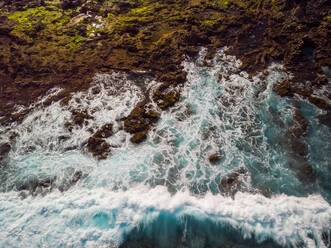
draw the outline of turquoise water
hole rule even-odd
[[[147,78],[139,83],[122,73],[102,74],[96,75],[92,88],[87,92],[77,93],[66,107],[57,102],[46,108],[38,107],[19,125],[13,125],[8,133],[15,131],[19,136],[1,174],[0,215],[0,247],[278,247],[325,247],[329,245],[331,213],[330,159],[329,155],[331,134],[329,128],[318,123],[316,117],[321,111],[301,99],[284,99],[273,94],[272,85],[290,77],[279,65],[273,65],[265,72],[251,79],[246,73],[240,71],[240,61],[221,52],[204,66],[203,51],[196,61],[187,61],[182,64],[188,73],[188,81],[182,91],[181,101],[167,112],[163,112],[160,120],[150,133],[147,141],[139,145],[129,143],[130,135],[123,131],[120,119],[127,115],[143,95],[137,84],[145,83],[152,90],[159,84]],[[113,122],[115,134],[107,140],[113,147],[111,156],[107,160],[97,161],[86,152],[84,145],[90,134],[88,130],[109,122]],[[291,147],[290,129],[298,125],[292,120],[296,109],[300,109],[308,124],[308,133],[302,138],[308,152],[305,156],[297,156]],[[71,118],[70,109],[86,110],[95,117],[81,128],[76,128],[70,133],[64,125]],[[309,164],[314,172],[313,178],[302,176],[302,164]],[[216,154],[219,159],[211,164],[209,157]],[[30,186],[37,182],[44,187]],[[157,105],[153,103],[148,107],[157,109]]]

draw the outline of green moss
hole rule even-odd
[[[145,6],[145,7],[138,8],[132,9],[131,10],[132,13],[134,14],[146,12],[148,9],[149,8]]]
[[[205,20],[201,22],[204,24],[211,25],[212,25],[218,22],[215,20]]]
[[[229,4],[229,1],[219,0],[218,1],[223,8],[227,8]]]
[[[45,26],[50,25],[49,29],[54,29],[54,24],[57,20],[59,21],[55,24],[60,27],[64,23],[68,21],[68,19],[62,18],[63,14],[60,10],[53,6],[45,8],[46,7],[29,8],[24,11],[17,11],[12,14],[8,16],[8,19],[14,23],[14,26],[11,34],[21,39],[27,40],[31,40],[29,34],[34,31],[37,26],[39,31],[40,27],[45,28]]]
[[[1,9],[0,7],[0,16],[8,16],[10,13],[4,9]]]
[[[72,37],[70,41],[66,46],[67,47],[73,50],[76,50],[80,48],[87,40],[88,39],[79,35],[74,36],[76,37]]]

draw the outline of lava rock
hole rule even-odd
[[[81,5],[82,3],[82,1],[80,0],[62,0],[61,2],[61,6],[64,10],[65,9],[75,8]]]
[[[148,130],[143,130],[145,131],[138,132],[133,135],[130,140],[133,143],[137,144],[142,142],[146,140],[147,138]]]
[[[217,153],[215,154],[213,154],[208,157],[210,158],[208,158],[211,164],[217,164],[221,159],[221,155]]]
[[[293,92],[293,90],[289,81],[285,80],[287,81],[280,82],[282,83],[277,84],[273,87],[273,91],[280,96],[285,97],[285,96],[289,96],[290,97],[294,95]]]
[[[6,157],[10,151],[11,149],[11,147],[9,143],[2,143],[4,144],[0,144],[0,161]]]
[[[0,156],[6,156],[9,152],[11,149],[11,147],[9,143],[4,143],[0,145]]]
[[[310,96],[308,99],[309,101],[310,102],[317,106],[318,107],[325,110],[330,110],[331,108],[329,104],[323,99],[319,97]]]
[[[54,178],[38,179],[33,179],[28,181],[23,184],[18,186],[17,189],[17,190],[21,191],[26,190],[30,192],[30,193],[34,195],[38,193],[43,191],[43,190],[47,189],[51,190],[56,179],[55,176]]]
[[[241,179],[247,174],[247,170],[244,168],[239,168],[239,169],[222,178],[220,184],[219,183],[219,188],[222,193],[227,194],[233,195],[241,188],[242,184],[242,183]]]
[[[112,132],[113,125],[110,123],[103,125],[94,135],[95,137],[102,138],[107,138],[113,135],[113,130]]]
[[[99,137],[93,136],[89,138],[87,144],[87,148],[90,153],[92,153],[93,156],[98,158],[99,159],[106,159],[110,153],[111,151],[109,143],[104,139]]]

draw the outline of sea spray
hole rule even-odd
[[[221,51],[211,60],[207,62],[208,66],[204,65],[203,57],[206,50],[202,51],[197,61],[187,61],[182,64],[188,73],[188,81],[183,88],[181,101],[168,111],[162,113],[160,120],[149,134],[147,141],[139,145],[134,145],[129,142],[130,135],[122,131],[122,120],[142,98],[142,93],[137,81],[130,79],[125,73],[97,74],[90,90],[78,93],[65,105],[57,102],[46,108],[38,107],[20,124],[11,128],[11,132],[17,132],[17,138],[2,174],[0,204],[0,246],[9,247],[34,246],[67,247],[108,247],[129,246],[130,242],[149,242],[151,247],[211,247],[239,242],[242,246],[275,245],[294,247],[326,247],[321,236],[329,231],[331,211],[329,204],[321,195],[328,196],[330,191],[325,181],[329,172],[322,166],[329,160],[325,159],[317,160],[314,152],[310,159],[317,173],[317,184],[301,181],[289,166],[290,154],[285,150],[286,130],[291,124],[295,108],[292,100],[278,97],[271,92],[273,85],[290,77],[280,65],[274,64],[267,71],[252,78],[246,73],[240,71],[241,62]],[[106,139],[112,146],[112,154],[107,159],[98,161],[92,157],[85,148],[86,141],[91,134],[90,130],[109,122],[114,123],[114,135]],[[85,110],[93,117],[80,127],[74,127],[70,133],[65,124],[71,120],[73,109]],[[313,152],[319,132],[313,131],[305,139]],[[320,124],[314,120],[309,119],[309,129],[320,130]],[[146,84],[152,91],[158,83],[146,77]],[[218,160],[212,164],[209,158],[216,153]],[[304,113],[306,118],[312,118],[316,115]],[[42,186],[31,187],[25,186],[38,183]],[[77,174],[81,176],[77,180],[73,180]],[[326,129],[324,135],[330,135]],[[308,108],[316,109],[308,104]]]

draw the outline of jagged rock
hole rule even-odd
[[[11,147],[9,143],[4,143],[0,144],[0,156],[4,156],[8,154],[11,148]]]
[[[87,143],[87,147],[88,151],[92,153],[92,155],[98,158],[99,159],[105,159],[111,153],[110,144],[104,139],[108,138],[113,135],[113,130],[112,132],[113,125],[110,123],[106,123],[108,124],[105,124],[88,139]]]
[[[28,181],[21,185],[17,186],[17,190],[21,191],[25,190],[29,191],[31,194],[42,193],[38,191],[41,191],[46,189],[51,190],[52,187],[56,179],[57,178],[48,178],[44,179],[33,179]]]
[[[221,159],[221,155],[217,153],[215,154],[213,154],[208,157],[209,160],[211,164],[217,164]]]
[[[67,190],[76,184],[83,176],[83,172],[79,170],[76,170],[70,179],[66,181],[61,185],[59,185],[58,189],[62,192]]]
[[[147,139],[147,136],[148,130],[143,130],[145,131],[141,131],[134,134],[130,139],[131,142],[137,144],[142,142]]]
[[[276,84],[273,88],[274,92],[280,96],[284,97],[285,96],[293,96],[293,90],[289,81],[285,80],[287,81],[280,82],[282,83]]]
[[[227,194],[234,195],[237,191],[241,189],[242,185],[242,183],[241,179],[247,174],[247,170],[245,168],[241,168],[233,172],[222,178],[220,184],[219,183],[219,188],[222,193]]]
[[[151,99],[148,93],[142,101],[144,106],[154,100],[163,111],[174,105],[180,98],[180,87],[187,80],[181,64],[186,55],[195,56],[199,51],[198,46],[205,46],[209,48],[208,59],[218,48],[231,45],[227,53],[237,56],[243,63],[242,69],[253,75],[265,68],[273,61],[280,61],[293,75],[291,83],[287,82],[275,87],[280,96],[292,96],[296,93],[308,98],[314,93],[311,85],[319,86],[328,83],[320,68],[331,68],[328,41],[329,3],[325,0],[291,1],[280,0],[276,2],[269,0],[263,2],[251,0],[245,1],[222,1],[206,0],[202,2],[174,0],[161,2],[149,1],[100,1],[74,0],[50,1],[2,0],[0,32],[1,55],[0,60],[0,75],[2,82],[0,96],[0,105],[5,116],[1,121],[13,122],[15,104],[28,106],[38,98],[45,95],[52,87],[60,87],[64,89],[62,93],[46,101],[45,105],[61,99],[69,100],[74,92],[83,90],[88,88],[96,72],[109,70],[111,68],[128,71],[146,71],[162,83],[162,87],[153,92]],[[148,129],[155,122],[136,117],[134,109],[127,119],[137,128],[127,128],[131,134]],[[320,108],[330,109],[324,102],[311,96],[310,101]],[[84,117],[77,115],[75,125],[84,125]],[[92,24],[98,22],[102,28],[93,28]],[[67,25],[74,17],[75,25]],[[89,12],[89,18],[80,19]],[[24,118],[26,112],[19,117]],[[72,125],[67,125],[70,130]]]
[[[4,143],[0,144],[0,161],[6,157],[10,151],[11,149],[11,147],[9,143]]]
[[[331,108],[329,104],[323,99],[319,97],[310,96],[308,99],[309,101],[318,107],[325,110],[330,110]]]
[[[330,229],[328,230],[323,231],[321,237],[326,247],[330,247],[331,245],[331,231]]]
[[[88,139],[87,146],[88,151],[95,157],[99,159],[106,159],[110,153],[111,152],[110,145],[105,139],[99,137],[93,136]]]
[[[75,125],[76,126],[82,127],[82,126],[87,124],[88,122],[88,120],[93,120],[94,118],[94,117],[90,115],[87,111],[88,110],[73,110],[72,113],[72,122],[69,122],[65,123],[65,127],[71,132]]]
[[[113,125],[110,123],[103,125],[94,135],[95,137],[102,138],[107,138],[113,135],[113,130],[112,132]]]
[[[296,109],[293,118],[294,122],[292,127],[290,129],[291,133],[295,138],[299,138],[306,135],[307,133],[308,124],[304,117],[299,109]]]
[[[150,129],[153,125],[155,123],[159,120],[160,115],[156,112],[153,110],[146,110],[146,108],[144,105],[140,106],[138,105],[130,114],[124,121],[124,130],[132,134],[135,134],[131,137],[130,141],[137,144],[137,143],[141,143],[143,141],[147,138],[147,134]]]

